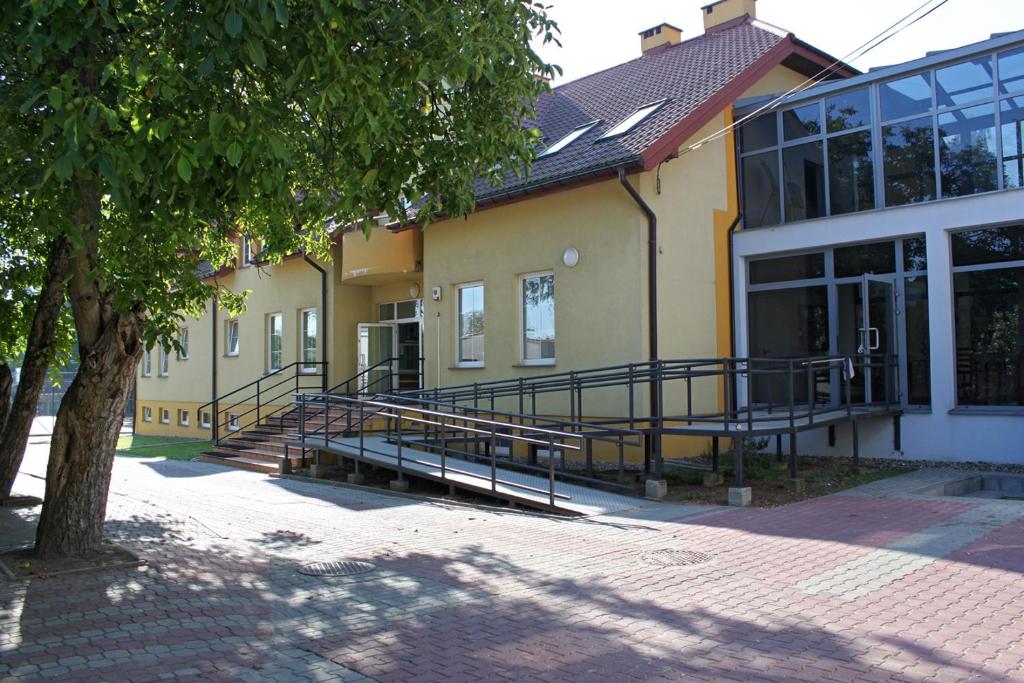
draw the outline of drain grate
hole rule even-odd
[[[689,566],[701,564],[708,562],[713,558],[710,554],[689,550],[677,550],[665,549],[648,553],[645,557],[647,563],[662,566]]]
[[[349,576],[361,574],[369,572],[377,567],[373,564],[368,562],[344,560],[344,561],[321,562],[308,564],[303,566],[298,569],[299,573],[312,576]]]

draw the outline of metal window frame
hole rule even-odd
[[[299,370],[304,373],[313,373],[317,372],[319,368],[318,363],[320,343],[319,313],[317,307],[307,307],[299,310],[299,361],[300,365]],[[307,334],[306,322],[308,313],[312,313],[316,319],[317,329],[314,336],[313,355],[314,353],[312,364],[307,365],[306,356],[307,346],[306,348]]]

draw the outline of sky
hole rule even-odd
[[[561,47],[534,45],[543,58],[562,67],[564,73],[552,83],[558,85],[640,56],[640,31],[666,21],[682,29],[684,39],[695,37],[703,32],[701,7],[711,0],[548,0],[550,16],[559,24]],[[792,32],[799,38],[838,58],[844,58],[863,43],[923,4],[923,0],[757,0],[758,18]],[[986,39],[993,33],[1024,29],[1024,0],[950,0],[933,13],[852,63],[859,70],[902,62],[924,56],[926,52],[955,47]]]

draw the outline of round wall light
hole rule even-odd
[[[571,268],[576,266],[579,262],[580,256],[579,251],[574,247],[567,247],[563,253],[562,258],[563,264],[567,267]]]
[[[409,289],[409,294],[411,298],[418,298],[420,294],[420,288],[417,283],[413,283]]]

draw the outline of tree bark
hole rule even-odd
[[[86,557],[95,552],[102,541],[108,491],[115,449],[133,376],[143,349],[140,333],[143,315],[140,311],[115,313],[108,319],[100,336],[84,355],[79,371],[61,403],[56,420],[47,470],[46,493],[37,531],[35,551],[40,558],[69,557]]]
[[[13,382],[13,374],[10,366],[5,362],[0,364],[0,434],[2,434],[5,427],[7,417],[10,411],[11,405],[11,390]],[[1,503],[4,496],[0,496]]]
[[[27,341],[18,387],[0,437],[0,502],[4,501],[11,493],[14,481],[21,464],[35,415],[39,396],[45,383],[48,368],[53,359],[55,332],[66,300],[65,286],[68,275],[70,250],[66,238],[58,237],[52,243],[48,254],[45,280],[40,291],[32,324]]]

